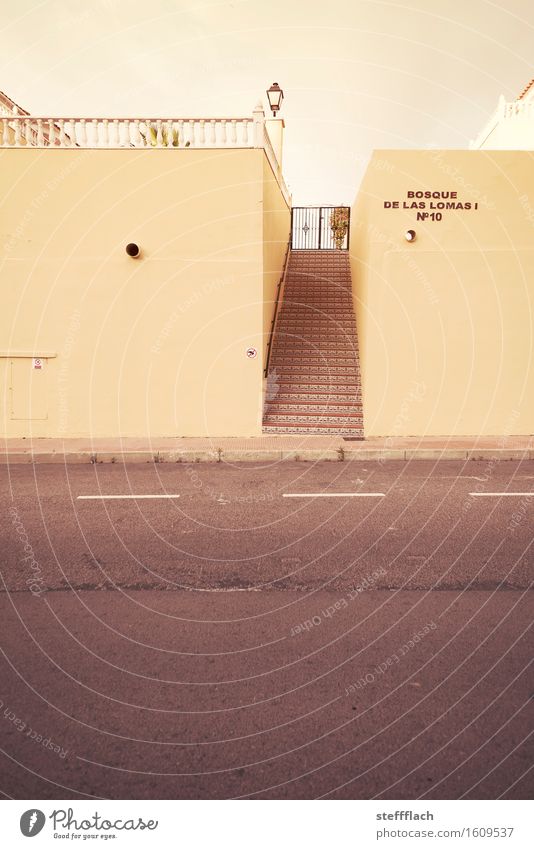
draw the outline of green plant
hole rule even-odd
[[[335,243],[337,249],[341,249],[344,241],[347,234],[349,221],[349,209],[346,207],[336,207],[332,212],[330,218],[330,224]]]
[[[179,135],[177,130],[173,126],[170,136],[166,126],[161,126],[161,143],[163,147],[179,147]],[[158,128],[156,124],[146,124],[146,132],[140,131],[141,135],[147,145],[154,147],[158,146]],[[185,146],[189,146],[189,142]]]

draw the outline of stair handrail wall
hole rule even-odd
[[[278,312],[279,304],[284,291],[289,263],[291,241],[289,240],[287,244],[282,274],[277,285],[277,291],[272,319],[267,347],[264,371],[264,377],[267,378],[268,374],[272,345]]]

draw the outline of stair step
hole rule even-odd
[[[306,387],[305,391],[338,391],[338,387],[344,391],[350,391],[354,387],[358,385],[359,375],[333,374],[317,374],[313,372],[304,374],[282,373],[277,370],[275,377],[276,383],[279,387],[292,386]],[[271,372],[268,381],[272,374]]]
[[[349,357],[315,356],[301,356],[293,355],[289,364],[286,357],[273,356],[271,361],[273,368],[284,368],[286,364],[291,365],[300,366],[300,365],[312,368],[316,367],[325,369],[342,367],[345,368],[355,367],[355,357]]]
[[[363,419],[362,415],[344,415],[340,414],[324,415],[315,413],[307,417],[303,414],[299,414],[293,415],[289,414],[285,415],[267,414],[264,420],[265,425],[282,424],[286,424],[290,426],[302,425],[307,426],[313,425],[315,427],[323,425],[323,426],[358,427],[362,426]]]
[[[336,335],[332,334],[329,338],[322,334],[319,334],[304,330],[300,332],[296,331],[290,332],[279,331],[278,335],[278,343],[274,342],[277,350],[285,349],[291,352],[294,348],[315,350],[317,349],[335,351],[336,349],[341,350],[353,351],[358,349],[357,339],[348,333]]]
[[[312,426],[306,423],[301,423],[298,425],[286,425],[282,424],[276,425],[264,425],[262,429],[264,433],[285,434],[332,435],[345,435],[364,439],[363,427],[359,426],[355,427],[340,426],[314,425]]]
[[[355,326],[355,318],[354,314],[346,311],[341,312],[335,310],[327,311],[323,309],[313,308],[305,306],[300,309],[293,307],[290,309],[284,309],[280,316],[281,319],[294,323],[301,321],[317,322],[321,321],[326,324],[334,325],[343,324]]]
[[[326,339],[322,335],[315,334],[303,334],[287,333],[278,333],[278,340],[274,342],[273,352],[286,353],[289,357],[295,353],[320,353],[328,355],[338,352],[343,355],[349,355],[358,356],[358,347],[356,339],[351,339],[349,333],[340,338]]]
[[[344,404],[362,403],[362,398],[361,393],[353,391],[352,392],[342,393],[338,392],[334,393],[302,392],[277,392],[270,397],[267,393],[266,398],[266,404],[270,406],[275,403],[286,404],[313,404],[318,402],[335,405]]]
[[[277,323],[277,328],[281,325],[291,327],[295,327],[314,328],[318,330],[326,330],[333,331],[339,328],[350,328],[355,329],[355,319],[353,315],[342,319],[337,313],[330,316],[318,314],[313,315],[309,314],[299,314],[291,318],[284,312],[279,315]]]
[[[296,348],[300,351],[305,350],[315,351],[320,348],[326,351],[345,350],[350,350],[356,346],[356,339],[350,339],[347,334],[332,334],[332,339],[325,339],[323,335],[319,333],[315,333],[310,336],[303,337],[301,333],[291,333],[287,330],[279,335],[277,350],[283,348],[290,352]]]
[[[362,408],[361,401],[355,401],[351,402],[347,402],[340,404],[331,403],[325,404],[316,403],[280,402],[279,404],[271,402],[266,405],[265,412],[265,420],[271,419],[273,415],[280,416],[294,415],[319,417],[319,419],[323,417],[352,415],[362,418]]]
[[[278,363],[273,363],[273,369],[276,365],[277,372],[293,372],[314,373],[318,372],[324,375],[333,374],[350,374],[359,375],[359,370],[352,360],[350,364],[337,363],[331,366],[325,364],[321,364],[321,360],[317,363],[312,363],[308,361],[293,363],[284,362]]]
[[[317,313],[315,318],[305,319],[296,316],[292,321],[286,316],[280,318],[276,325],[276,331],[279,327],[290,332],[292,328],[312,330],[319,333],[323,331],[342,333],[349,330],[355,334],[356,330],[356,326],[354,317],[348,317],[341,319],[337,318],[335,314],[329,315],[322,313]]]

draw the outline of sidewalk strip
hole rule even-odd
[[[307,497],[311,498],[328,497],[385,497],[385,493],[375,492],[363,492],[341,493],[333,493],[324,492],[320,493],[284,493],[283,497],[293,498],[298,497]]]
[[[77,500],[112,500],[129,499],[133,500],[146,499],[176,499],[181,496],[177,494],[148,494],[136,495],[128,494],[126,495],[81,495],[77,496]]]
[[[477,497],[534,497],[534,490],[529,492],[492,492],[494,493],[475,492],[469,493],[470,496]]]

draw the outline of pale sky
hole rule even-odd
[[[285,98],[281,114],[286,121],[284,171],[295,204],[352,203],[370,153],[374,148],[466,147],[496,107],[500,93],[512,100],[534,75],[534,0],[320,0],[75,0],[0,0],[0,88],[32,113],[61,116],[248,116],[273,80],[284,88]]]

